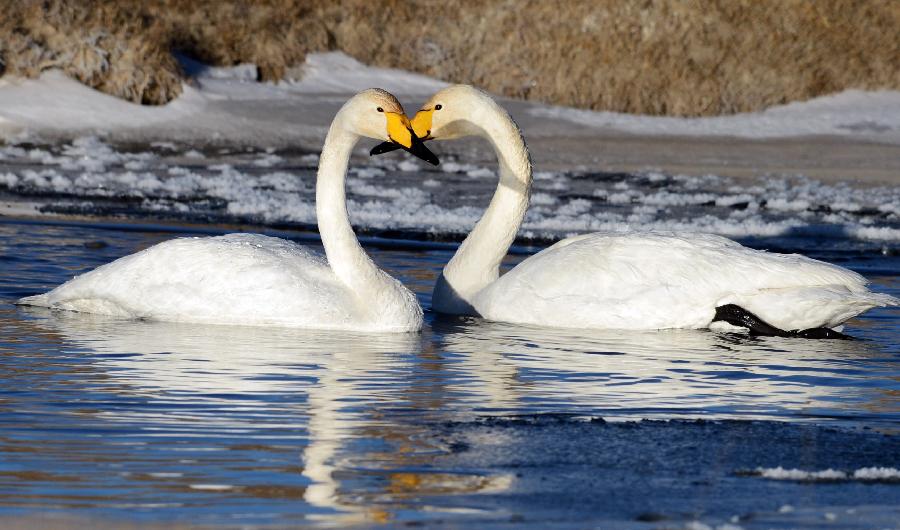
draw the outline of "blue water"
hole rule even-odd
[[[816,341],[685,331],[635,333],[563,331],[426,315],[426,327],[418,334],[387,336],[128,321],[15,307],[15,299],[47,290],[74,275],[172,237],[223,232],[235,227],[142,224],[97,220],[78,222],[0,218],[0,523],[42,516],[80,526],[86,520],[237,527],[358,526],[404,527],[424,523],[439,527],[680,528],[696,523],[757,528],[833,527],[848,528],[895,527],[900,517],[900,483],[894,480],[813,482],[768,480],[759,475],[757,468],[852,471],[868,467],[900,468],[900,312],[875,309],[847,325],[856,341]],[[427,308],[435,275],[452,254],[453,245],[367,239],[365,246],[379,264],[416,291]],[[818,255],[869,275],[878,291],[900,295],[900,256],[836,245],[818,247]],[[270,231],[316,246],[314,233]],[[751,240],[758,248],[791,244],[789,240]],[[510,266],[535,249],[517,249]]]

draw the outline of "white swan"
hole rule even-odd
[[[500,278],[499,266],[521,225],[528,203],[533,171],[523,136],[506,111],[485,94],[469,86],[454,86],[437,92],[411,122],[418,137],[425,139],[448,139],[474,135],[491,141],[498,157],[500,182],[487,210],[444,269],[433,291],[433,309],[443,313],[481,316],[490,320],[560,327],[622,329],[708,328],[715,321],[727,322],[714,327],[744,326],[760,333],[791,335],[783,330],[810,330],[800,336],[836,336],[829,329],[875,306],[897,305],[900,301],[888,295],[869,292],[864,277],[843,268],[797,255],[774,254],[750,249],[716,235],[650,232],[596,233],[566,239],[525,260]]]
[[[219,237],[174,239],[117,260],[75,278],[45,294],[22,298],[18,304],[151,320],[222,324],[271,325],[308,328],[403,332],[420,330],[423,313],[414,295],[398,281],[379,269],[361,248],[348,219],[345,197],[345,175],[352,149],[361,136],[397,142],[421,156],[421,142],[411,134],[410,123],[396,97],[381,89],[369,89],[354,96],[338,111],[327,134],[318,169],[316,193],[317,220],[327,259],[291,241],[254,234],[231,234]]]

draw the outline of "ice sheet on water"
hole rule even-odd
[[[752,473],[766,479],[777,480],[812,482],[857,481],[865,482],[877,481],[900,482],[900,470],[892,467],[865,467],[850,471],[830,469],[810,471],[793,468],[784,468],[780,466],[773,468],[758,468]]]
[[[801,177],[769,177],[747,185],[714,175],[697,176],[669,175],[658,172],[631,174],[544,171],[534,181],[531,205],[521,230],[525,238],[548,239],[592,231],[619,231],[633,228],[711,232],[733,237],[774,236],[797,231],[820,236],[900,242],[900,187],[857,188],[846,184],[827,184]],[[0,189],[8,195],[41,199],[49,210],[89,212],[88,207],[136,215],[142,212],[213,219],[276,223],[315,224],[315,166],[318,155],[278,152],[271,149],[189,157],[190,150],[162,143],[140,151],[118,149],[90,135],[62,145],[8,145],[0,148]],[[404,230],[442,235],[467,233],[480,217],[497,184],[493,170],[450,160],[435,169],[405,156],[353,159],[347,182],[350,215],[355,225],[368,230]]]

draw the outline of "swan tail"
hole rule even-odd
[[[28,296],[20,299],[15,302],[15,305],[25,306],[44,307],[52,307],[47,294],[40,294],[38,295]]]
[[[879,293],[869,293],[868,299],[874,304],[873,307],[889,307],[900,306],[900,298],[895,297],[890,295]]]

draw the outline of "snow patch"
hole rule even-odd
[[[165,122],[182,120],[202,111],[207,103],[207,98],[195,88],[185,85],[181,96],[166,106],[142,106],[99,92],[68,77],[59,70],[48,70],[36,79],[15,79],[0,88],[0,118],[26,128],[41,131],[106,131],[120,129],[132,129]]]
[[[900,481],[900,470],[890,467],[871,467],[861,468],[852,472],[830,469],[818,471],[807,471],[793,468],[788,470],[780,466],[775,468],[758,468],[754,473],[766,479],[777,480],[812,482],[823,481]]]
[[[251,63],[229,67],[212,67],[179,55],[182,66],[194,81],[183,86],[181,95],[167,105],[155,106],[138,105],[90,88],[67,76],[61,70],[48,70],[35,79],[5,78],[0,87],[0,135],[10,138],[25,131],[36,133],[111,133],[157,127],[178,132],[180,136],[206,140],[212,137],[257,138],[254,129],[248,126],[248,116],[253,116],[256,127],[266,128],[271,137],[282,136],[286,128],[294,132],[322,135],[324,126],[300,123],[287,125],[283,122],[284,107],[265,113],[269,101],[287,102],[286,106],[301,109],[324,94],[339,94],[343,97],[371,87],[380,87],[399,95],[429,95],[448,85],[435,79],[399,70],[367,66],[340,52],[308,54],[305,64],[291,72],[297,79],[275,83],[256,83],[257,67]],[[162,149],[169,142],[154,142]]]
[[[848,90],[840,93],[774,107],[758,112],[715,117],[693,118],[635,115],[612,112],[601,112],[562,107],[535,107],[528,110],[535,117],[559,119],[592,127],[614,129],[635,134],[671,136],[730,136],[752,138],[771,138],[816,135],[856,136],[896,143],[900,142],[900,91],[873,91]]]
[[[406,94],[429,95],[449,85],[433,78],[396,69],[366,66],[355,59],[341,52],[310,53],[303,65],[289,72],[289,76],[293,75],[296,80],[279,84],[294,93],[353,93],[372,87],[380,87],[397,95]]]

